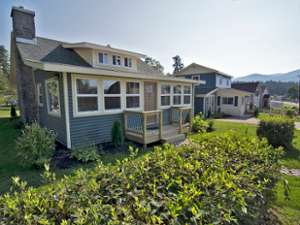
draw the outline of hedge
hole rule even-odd
[[[161,148],[155,148],[154,152],[135,159],[134,154],[129,158],[112,165],[105,166],[100,164],[93,170],[78,170],[75,175],[66,177],[62,180],[52,184],[38,188],[29,188],[20,192],[5,194],[0,198],[0,224],[126,224],[255,224],[262,216],[269,203],[278,169],[277,161],[281,153],[280,149],[275,149],[268,145],[266,141],[259,141],[233,133],[229,133],[222,136],[211,134],[199,135],[193,138],[193,143],[187,146],[175,147],[166,145]]]
[[[280,115],[265,115],[260,117],[260,121],[259,126],[257,130],[257,135],[262,138],[266,138],[270,144],[276,147],[283,146],[281,147],[289,148],[292,146],[292,142],[294,135],[294,120],[291,118],[286,116]]]

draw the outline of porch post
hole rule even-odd
[[[190,108],[189,111],[189,116],[190,118],[189,119],[190,131],[192,130],[192,123],[193,117],[192,112],[192,108]]]
[[[179,112],[180,117],[179,120],[179,132],[182,133],[182,110],[180,107]]]
[[[143,145],[145,149],[147,146],[147,139],[146,141],[147,137],[147,133],[146,135],[147,131],[147,114],[145,113],[143,113],[143,143],[144,141]]]
[[[159,135],[160,139],[162,139],[163,125],[163,118],[162,111],[160,111],[159,114]]]

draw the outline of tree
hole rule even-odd
[[[2,44],[0,47],[0,70],[1,75],[4,75],[8,80],[10,73],[10,68],[8,52]]]
[[[288,89],[288,97],[290,97],[292,99],[297,99],[298,97],[298,90],[297,85],[294,85]]]
[[[164,68],[160,63],[159,61],[151,57],[146,57],[145,59],[145,63],[146,63],[157,70],[158,71],[162,73],[163,73],[164,69]]]
[[[177,55],[173,57],[174,62],[173,66],[174,70],[174,73],[179,72],[184,66],[184,64],[183,64],[181,59],[179,55]]]

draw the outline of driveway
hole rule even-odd
[[[230,122],[239,123],[249,124],[258,125],[259,121],[260,120],[254,117],[247,118],[235,117],[228,117],[230,118],[215,119],[218,121]],[[300,122],[295,122],[295,128],[298,130],[300,130]]]

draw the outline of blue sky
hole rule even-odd
[[[256,72],[263,73],[269,73],[286,72],[300,68],[300,0],[171,0],[87,0],[53,0],[49,1],[19,0],[0,0],[0,43],[9,48],[11,25],[10,10],[13,5],[17,6],[21,5],[36,12],[36,25],[37,35],[55,39],[73,42],[85,41],[103,44],[110,44],[114,47],[122,48],[143,53],[158,59],[163,65],[167,72],[172,71],[172,56],[179,54],[185,65],[195,62],[220,70],[235,76],[240,76]]]

